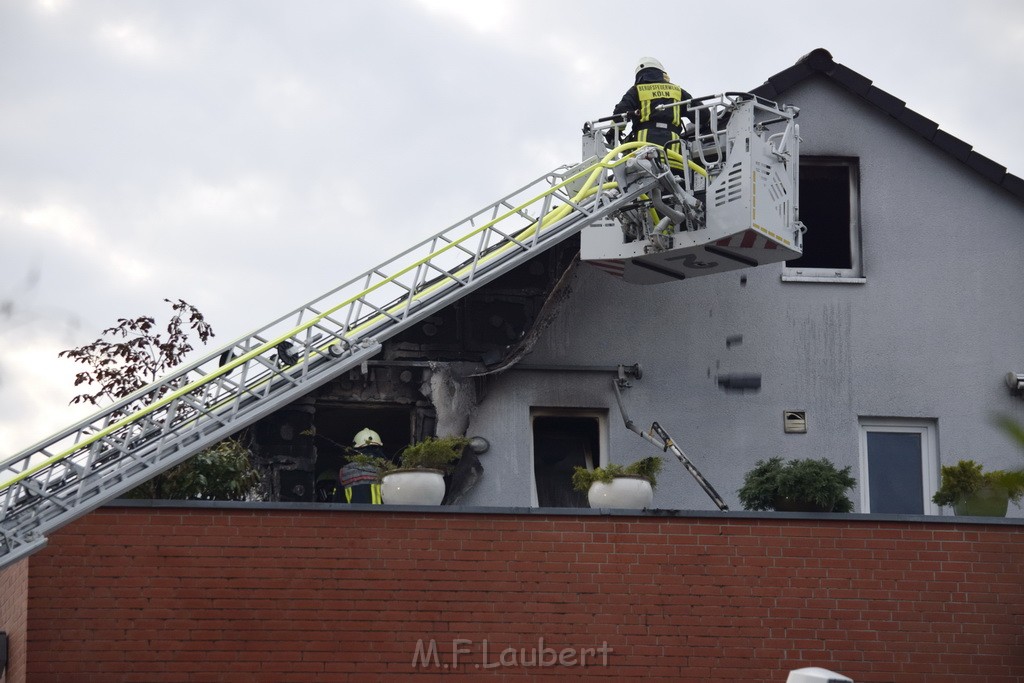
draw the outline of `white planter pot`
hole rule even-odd
[[[412,505],[439,505],[443,500],[445,493],[445,485],[443,474],[440,470],[425,469],[408,469],[404,470],[395,470],[384,474],[381,478],[381,496],[384,504]]]
[[[642,509],[650,507],[653,499],[653,487],[647,479],[640,477],[625,476],[614,478],[610,483],[600,482],[594,482],[588,490],[588,500],[591,508]]]

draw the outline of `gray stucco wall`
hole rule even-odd
[[[787,92],[784,101],[799,106],[803,154],[855,156],[860,159],[861,233],[865,282],[861,284],[782,282],[780,264],[649,287],[628,285],[590,266],[580,267],[569,303],[525,362],[531,364],[609,365],[641,363],[645,375],[624,393],[630,416],[643,428],[658,420],[735,510],[743,474],[756,460],[777,455],[787,458],[826,456],[860,476],[858,417],[928,418],[937,425],[939,459],[944,465],[966,456],[992,466],[1024,465],[1024,457],[989,420],[996,411],[1024,420],[1024,401],[1008,393],[1002,379],[1008,371],[1024,371],[1024,204],[876,110],[823,79],[814,78]],[[472,417],[469,434],[486,436],[492,449],[481,458],[486,472],[465,504],[530,506],[532,473],[530,407],[594,408],[607,411],[608,458],[620,462],[658,451],[622,426],[609,374],[511,371],[490,380],[485,398]],[[670,455],[653,504],[664,508],[715,509],[711,501]],[[715,382],[717,373],[761,372],[764,385],[759,393],[724,393]],[[783,411],[807,410],[807,434],[783,434]],[[726,347],[727,336],[743,334],[743,344]]]

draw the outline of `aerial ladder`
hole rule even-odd
[[[739,92],[672,104],[687,107],[693,119],[692,131],[677,151],[633,143],[608,145],[604,135],[622,130],[622,121],[605,118],[584,125],[582,162],[557,168],[394,257],[233,342],[172,371],[168,375],[0,463],[0,568],[45,546],[46,535],[373,358],[388,339],[580,231],[582,256],[614,275],[638,283],[660,282],[794,258],[801,254],[803,229],[796,218],[798,135],[795,110]],[[668,163],[682,161],[686,171],[675,176]]]

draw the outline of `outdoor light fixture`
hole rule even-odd
[[[1024,373],[1008,372],[1005,379],[1007,385],[1013,393],[1024,397]]]

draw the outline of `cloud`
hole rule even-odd
[[[39,207],[22,210],[18,216],[23,227],[33,229],[41,233],[48,233],[68,247],[76,250],[91,251],[95,250],[99,241],[95,229],[89,225],[90,221],[83,213],[68,206],[56,205],[47,205]]]
[[[61,13],[67,6],[70,0],[36,0],[35,5],[46,14],[55,15]]]
[[[280,217],[282,210],[282,190],[280,181],[257,174],[245,174],[219,183],[213,183],[200,179],[191,178],[186,180],[164,199],[159,212],[168,217],[169,221],[183,227],[191,223],[202,225],[212,222],[230,227],[252,226],[275,222]]]
[[[0,458],[11,455],[67,425],[72,421],[90,414],[96,408],[67,405],[76,391],[73,386],[75,367],[68,361],[57,359],[57,353],[67,347],[65,339],[30,329],[23,329],[7,332],[0,330],[0,414],[4,415],[0,423]]]
[[[455,21],[478,33],[490,34],[508,31],[510,22],[516,18],[518,14],[514,8],[514,3],[509,0],[489,0],[485,2],[479,2],[475,0],[416,0],[417,3],[429,12]]]
[[[319,119],[329,108],[326,99],[317,85],[295,74],[287,73],[278,75],[267,75],[256,83],[254,99],[281,128],[291,131],[300,131],[303,125],[311,119]]]
[[[144,259],[111,241],[108,235],[100,232],[85,210],[62,204],[47,204],[36,207],[27,208],[19,212],[18,219],[23,229],[31,230],[37,239],[44,243],[46,249],[63,252],[76,259],[88,262],[105,262],[117,273],[120,283],[128,285],[138,285],[149,278],[149,268]]]
[[[114,54],[134,62],[157,63],[164,57],[166,51],[154,33],[137,23],[130,20],[123,20],[113,23],[104,23],[99,26],[96,32],[96,38],[100,45]]]

